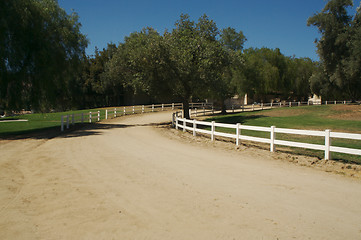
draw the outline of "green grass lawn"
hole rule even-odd
[[[59,128],[60,132],[61,119],[61,115],[82,113],[87,113],[91,112],[101,111],[101,115],[104,119],[105,109],[92,109],[90,110],[81,110],[64,112],[50,113],[41,113],[20,115],[18,116],[1,118],[0,121],[0,137],[4,137],[21,135],[31,133]],[[29,121],[23,122],[1,122],[3,120],[15,120],[18,119],[24,119]]]
[[[286,128],[310,130],[322,130],[330,129],[331,131],[357,133],[361,133],[361,106],[357,105],[350,106],[340,105],[324,105],[322,106],[310,106],[286,108],[277,108],[270,110],[266,110],[254,112],[246,112],[212,117],[207,119],[207,121],[213,121],[223,123],[238,123],[246,125],[267,127],[274,126],[282,128]],[[312,137],[288,134],[277,134],[276,139],[283,140],[319,144],[324,144],[324,137]],[[337,146],[361,149],[361,141],[356,140],[338,139],[332,139],[332,145]],[[357,156],[345,154],[332,153],[332,158],[361,163],[361,156]],[[322,158],[324,152],[297,148],[291,150],[301,154],[314,155]],[[242,134],[257,137],[269,138],[269,133],[256,131],[242,130]],[[230,129],[216,128],[216,131],[220,131],[235,134],[235,129]]]

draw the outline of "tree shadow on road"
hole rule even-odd
[[[61,132],[60,127],[56,127],[46,128],[40,130],[36,130],[24,132],[15,133],[3,135],[0,136],[0,140],[12,140],[35,139],[43,139],[47,140],[52,139],[57,137],[62,138],[67,138],[82,137],[87,136],[100,135],[104,134],[104,130],[119,129],[126,128],[139,127],[154,126],[167,125],[170,123],[160,123],[138,124],[118,124],[96,123],[91,124],[88,123],[84,124],[76,124],[68,129],[65,129],[64,132]]]

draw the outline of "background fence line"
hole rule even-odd
[[[163,104],[141,105],[127,106],[108,108],[104,109],[105,111],[104,115],[101,115],[101,111],[92,111],[85,113],[74,113],[61,116],[61,127],[60,125],[61,131],[69,128],[77,123],[83,123],[87,122],[91,123],[93,122],[97,122],[103,119],[108,119],[127,115],[132,114],[153,112],[178,109],[183,109],[183,103],[171,103],[169,104]],[[194,106],[202,106],[202,103],[193,103]]]

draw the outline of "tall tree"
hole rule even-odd
[[[348,14],[347,9],[353,5],[353,0],[331,0],[326,5],[323,10],[308,19],[308,25],[312,25],[317,27],[321,35],[321,39],[317,41],[317,47],[321,62],[321,67],[319,72],[315,73],[312,81],[320,80],[319,84],[313,84],[320,87],[320,93],[327,98],[340,98],[348,97],[354,100],[361,97],[361,84],[360,73],[357,66],[360,58],[358,54],[360,46],[360,9],[358,9],[354,18]]]
[[[30,108],[36,110],[43,110],[53,107],[58,107],[63,108],[71,103],[71,95],[69,90],[71,87],[73,77],[78,71],[87,43],[86,37],[80,33],[80,25],[77,14],[73,13],[69,15],[58,5],[57,1],[51,0],[14,0],[12,1],[0,1],[0,49],[0,105],[7,110],[12,110],[24,108]]]

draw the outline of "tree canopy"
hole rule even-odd
[[[0,106],[6,109],[20,109],[26,107],[36,110],[46,109],[52,106],[65,106],[71,104],[71,97],[70,86],[74,80],[73,76],[77,74],[87,43],[86,37],[80,33],[80,24],[76,13],[68,14],[62,9],[58,5],[57,1],[47,0],[13,0],[11,1],[0,1],[0,53]]]
[[[361,41],[360,8],[358,8],[354,16],[349,15],[348,10],[353,4],[353,0],[331,0],[326,5],[322,11],[314,15],[308,19],[308,25],[316,26],[321,34],[321,38],[317,42],[318,53],[320,57],[320,65],[317,71],[312,77],[311,87],[314,92],[328,98],[348,98],[355,100],[361,98],[361,69],[360,71],[361,57],[360,53],[361,45]]]

